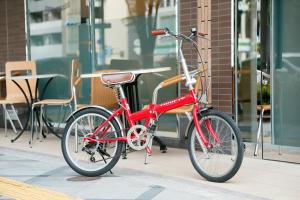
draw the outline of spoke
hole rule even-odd
[[[93,120],[93,116],[90,116],[88,119],[89,129],[90,127],[90,133],[93,133],[94,131],[94,125]]]
[[[224,128],[225,126],[226,128],[226,124],[223,123],[223,124],[219,127],[223,127],[219,129],[221,130],[217,131],[218,136],[223,136],[221,134]],[[223,125],[224,126],[222,126],[222,125]],[[219,133],[219,134],[218,135],[218,133]]]
[[[87,133],[83,136],[85,136],[90,133],[86,128],[85,123],[84,125],[84,120],[82,120],[83,124],[82,123],[82,127],[85,131]]]
[[[222,134],[222,136],[220,131],[220,136],[221,136],[220,140],[225,137],[226,134]],[[227,125],[226,128],[229,128],[230,132],[232,131],[230,129]],[[227,133],[226,131],[225,133]],[[226,124],[225,123],[225,125],[226,125]]]
[[[216,129],[215,128],[215,133],[218,134],[219,132],[219,122],[217,122]]]

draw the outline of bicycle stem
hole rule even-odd
[[[189,73],[185,58],[184,57],[182,50],[182,47],[183,39],[181,39],[179,45],[179,51],[180,61],[186,78],[186,86],[188,86],[189,90],[192,90],[193,89],[193,85],[196,83],[196,79],[192,78],[191,77]]]

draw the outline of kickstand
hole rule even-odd
[[[153,155],[152,154],[152,146],[153,138],[155,137],[151,137],[151,138],[148,145],[145,149],[145,158],[144,163],[145,165],[148,164],[148,160],[149,156]]]

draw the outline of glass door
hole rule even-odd
[[[259,52],[257,52],[258,35],[257,26],[257,0],[235,0],[236,10],[235,22],[236,26],[236,41],[235,80],[235,87],[236,91],[235,98],[235,102],[236,120],[241,131],[243,140],[247,142],[254,142],[256,138],[257,122],[257,69],[259,57]]]
[[[271,60],[272,90],[271,92],[272,96],[271,100],[272,106],[272,136],[271,140],[272,148],[268,149],[266,145],[264,145],[264,158],[288,161],[293,162],[300,162],[300,127],[299,118],[300,106],[299,102],[300,96],[300,55],[299,36],[300,29],[298,23],[300,16],[300,2],[296,0],[285,1],[281,0],[272,0],[272,27],[271,31],[272,43]]]

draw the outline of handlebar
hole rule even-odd
[[[173,36],[177,38],[191,38],[193,36],[197,36],[197,35],[201,37],[205,37],[206,34],[201,32],[196,32],[198,31],[194,28],[191,29],[191,33],[188,37],[182,34],[179,34],[177,35],[171,32],[168,28],[163,28],[165,29],[156,29],[151,31],[151,35],[155,37],[155,36],[164,35],[169,35]]]
[[[166,34],[166,30],[164,29],[155,29],[157,30],[152,30],[151,33],[152,36],[165,35]]]

